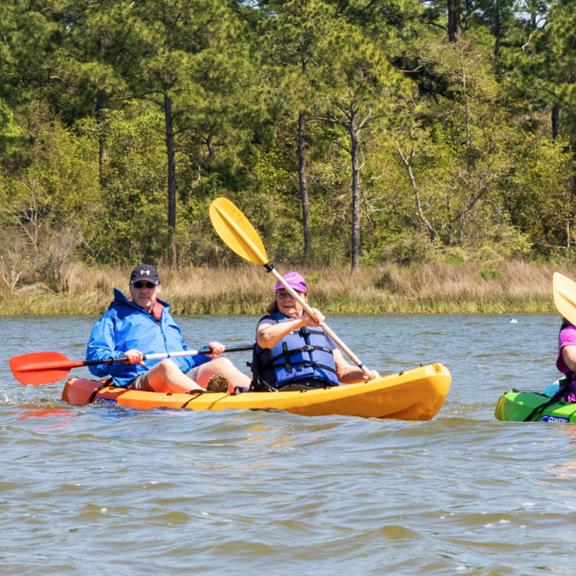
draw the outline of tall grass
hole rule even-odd
[[[559,268],[547,265],[510,262],[491,268],[482,268],[474,264],[455,265],[441,264],[427,264],[411,267],[384,266],[351,272],[348,268],[298,268],[306,277],[311,288],[310,303],[328,314],[356,313],[369,314],[406,313],[554,313],[551,291],[552,273]],[[181,315],[226,314],[260,314],[272,298],[275,278],[254,264],[231,268],[199,268],[161,269],[162,287],[161,297],[171,303],[174,314]],[[89,268],[75,264],[65,271],[67,292],[57,294],[40,284],[13,289],[0,288],[0,315],[100,315],[111,302],[113,288],[117,287],[127,293],[130,268]],[[572,271],[558,269],[569,276]]]

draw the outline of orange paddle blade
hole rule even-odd
[[[63,354],[56,352],[39,352],[12,357],[9,362],[10,367],[14,376],[21,384],[28,385],[36,385],[53,383],[63,379],[68,373],[71,368],[84,365],[81,361],[71,361]]]

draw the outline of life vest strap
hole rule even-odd
[[[285,342],[282,344],[283,352],[275,356],[271,357],[269,361],[266,365],[266,367],[273,365],[276,360],[283,358],[287,358],[287,366],[288,364],[288,356],[292,355],[296,355],[301,352],[310,352],[316,350],[318,350],[329,354],[333,352],[330,348],[322,346],[316,345],[306,345],[301,347],[295,348],[288,350],[287,345]]]
[[[286,342],[282,342],[282,354],[278,356],[285,359],[284,360],[284,364],[286,367],[286,369],[289,373],[292,372],[292,365],[290,361],[290,350],[288,350],[288,346]]]

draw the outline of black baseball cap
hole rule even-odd
[[[157,285],[160,284],[160,278],[156,269],[153,265],[143,263],[134,268],[131,274],[130,279],[130,283],[133,284],[139,281],[145,280]]]

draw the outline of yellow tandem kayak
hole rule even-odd
[[[183,394],[140,391],[102,385],[94,380],[72,378],[67,381],[61,398],[69,404],[80,405],[91,403],[103,403],[138,409],[154,409],[161,408],[212,411],[232,409],[241,410],[280,410],[307,416],[343,415],[420,421],[432,419],[443,405],[451,384],[451,374],[443,364],[436,363],[379,378],[369,382],[314,390],[279,392],[249,392],[233,395],[226,393]]]

